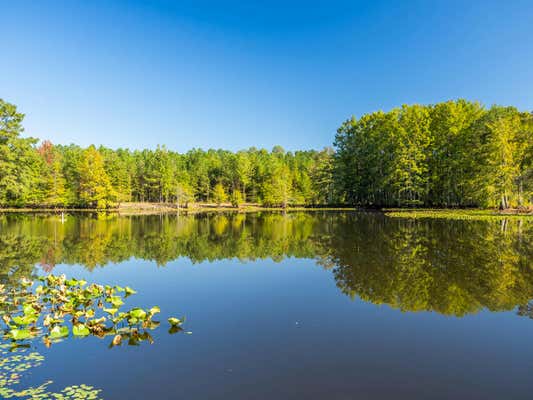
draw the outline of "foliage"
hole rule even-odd
[[[4,204],[17,205],[31,204],[42,201],[43,196],[41,189],[42,183],[41,172],[43,165],[42,161],[34,147],[36,140],[32,138],[21,138],[19,134],[23,133],[22,122],[24,115],[18,112],[15,106],[0,99],[0,205]]]
[[[54,382],[48,381],[38,386],[34,386],[21,389],[14,388],[22,382],[24,372],[41,365],[45,358],[38,352],[28,352],[27,347],[19,347],[9,350],[10,344],[0,344],[0,396],[5,399],[14,398],[19,398],[36,400],[41,399],[54,399],[59,400],[78,399],[95,400],[99,399],[101,390],[84,384],[68,386],[58,392],[52,392],[47,389]]]
[[[239,207],[243,202],[243,197],[240,191],[235,189],[231,195],[231,204],[235,207]]]
[[[112,187],[108,176],[104,168],[104,163],[101,155],[94,146],[89,146],[83,153],[81,162],[78,167],[79,185],[79,198],[82,205],[93,208],[106,208],[110,206],[114,199],[114,191]]]
[[[118,345],[126,337],[129,344],[135,345],[144,340],[153,341],[148,331],[158,327],[159,323],[152,319],[160,311],[158,306],[147,310],[136,308],[127,311],[119,311],[126,297],[136,293],[133,289],[127,287],[87,284],[86,280],[68,279],[63,275],[59,276],[49,275],[37,278],[40,284],[34,287],[34,282],[24,277],[15,285],[0,285],[0,313],[4,327],[4,338],[17,342],[41,337],[45,345],[49,347],[56,341],[70,335],[81,337],[92,335],[100,337],[115,336],[110,345]]]
[[[229,192],[234,204],[247,201],[275,205],[292,203],[303,204],[313,204],[324,203],[327,196],[317,194],[323,187],[312,183],[311,173],[319,170],[317,163],[323,164],[332,157],[330,151],[306,151],[286,152],[279,146],[270,151],[252,148],[234,153],[223,150],[211,150],[205,151],[197,149],[181,154],[160,146],[153,150],[110,149],[102,146],[83,148],[76,145],[55,145],[45,140],[36,148],[36,139],[21,139],[23,114],[18,113],[14,105],[0,101],[0,206],[30,206],[106,208],[128,201],[176,203],[183,207],[194,201],[213,201],[220,203],[227,201]]]
[[[474,206],[507,208],[533,204],[531,189],[533,185],[532,159],[533,149],[533,114],[521,113],[516,108],[495,106],[488,110],[475,103],[459,100],[425,106],[418,105],[404,106],[386,113],[379,111],[346,121],[339,129],[335,141],[336,147],[334,173],[337,195],[347,203],[363,206]]]
[[[486,109],[477,103],[460,100],[428,105],[406,105],[388,112],[379,111],[348,120],[338,129],[333,149],[289,152],[277,145],[270,151],[253,148],[236,152],[193,149],[182,155],[159,145],[155,150],[137,150],[55,145],[45,140],[38,148],[36,139],[20,137],[24,115],[18,112],[15,106],[0,100],[0,206],[30,206],[107,208],[123,202],[158,202],[185,205],[192,201],[224,203],[230,193],[233,204],[248,202],[272,206],[344,204],[369,207],[423,206],[428,207],[444,206],[513,207],[533,205],[533,115],[513,108],[496,106]]]
[[[142,341],[154,342],[148,331],[157,328],[160,324],[152,318],[161,311],[157,305],[149,309],[134,308],[128,311],[119,311],[126,298],[136,293],[131,287],[103,286],[61,276],[48,275],[36,279],[41,283],[37,284],[26,278],[0,285],[0,314],[3,327],[3,339],[12,342],[0,344],[0,397],[5,398],[46,399],[98,399],[101,391],[85,384],[69,386],[58,392],[49,392],[49,386],[53,381],[48,381],[38,386],[19,389],[22,374],[29,369],[40,365],[44,357],[35,351],[27,353],[31,340],[41,338],[46,348],[70,335],[81,338],[91,335],[100,337],[113,336],[110,347],[120,346],[123,341],[127,341],[128,345],[138,346]],[[176,333],[182,331],[181,326],[184,320],[170,317],[169,322],[170,326],[169,333]],[[11,354],[7,353],[8,348]]]
[[[227,195],[222,185],[223,184],[217,183],[219,184],[216,184],[213,190],[213,199],[215,203],[219,205],[227,201]]]

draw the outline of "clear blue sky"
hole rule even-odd
[[[310,1],[99,1],[0,1],[1,21],[0,97],[17,105],[26,115],[26,134],[60,143],[101,144],[112,147],[153,148],[159,143],[183,152],[193,147],[239,149],[253,146],[270,148],[278,143],[288,150],[318,148],[331,144],[338,125],[349,117],[380,109],[388,109],[406,103],[430,103],[462,97],[484,103],[514,105],[524,110],[533,110],[533,0],[492,1]]]

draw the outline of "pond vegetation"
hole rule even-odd
[[[125,311],[120,310],[126,298],[136,292],[129,287],[89,284],[85,280],[69,279],[64,276],[47,275],[37,278],[38,284],[24,277],[14,286],[0,285],[0,312],[4,326],[5,338],[11,339],[17,347],[20,341],[41,338],[48,348],[55,342],[71,335],[81,337],[91,335],[99,337],[113,336],[110,346],[119,346],[126,338],[129,345],[137,345],[143,341],[154,342],[149,331],[157,328],[160,323],[152,318],[161,311],[157,305],[149,309],[135,308]],[[172,328],[179,327],[183,321],[171,316],[169,322]]]
[[[52,392],[47,389],[54,382],[48,381],[38,386],[21,389],[17,387],[21,382],[21,375],[32,368],[40,366],[44,358],[38,351],[30,351],[33,340],[41,339],[46,348],[70,336],[82,338],[92,335],[99,338],[112,337],[108,344],[110,348],[126,343],[136,347],[142,342],[154,343],[149,331],[159,328],[160,323],[153,318],[161,311],[157,305],[148,309],[134,308],[121,312],[127,298],[137,292],[129,287],[89,284],[85,281],[73,278],[67,279],[65,275],[50,275],[37,277],[35,282],[27,278],[22,278],[18,281],[0,285],[0,317],[4,343],[0,343],[0,396],[5,398],[46,399],[83,399],[94,400],[100,398],[100,390],[84,384],[69,386],[58,392]],[[168,320],[170,334],[181,332],[183,320],[171,316]]]

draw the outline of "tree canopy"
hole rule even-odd
[[[55,145],[46,140],[39,144],[37,139],[22,137],[24,116],[15,106],[0,99],[0,206],[30,206],[108,208],[124,202],[158,202],[185,205],[191,201],[221,203],[229,201],[235,205],[250,202],[276,207],[296,205],[351,205],[367,207],[396,206],[442,206],[514,207],[533,204],[533,114],[510,107],[493,106],[489,110],[477,103],[461,100],[429,105],[406,105],[388,112],[379,111],[348,120],[338,129],[333,148],[290,152],[277,145],[270,151],[254,148],[238,151],[192,149],[184,154],[159,146],[154,150],[111,149],[101,146]]]
[[[533,115],[510,107],[494,106],[487,110],[477,103],[459,100],[425,106],[418,105],[406,106],[385,113],[381,111],[348,120],[339,127],[335,142],[334,171],[337,193],[342,202],[364,206],[458,206],[503,207],[529,205],[533,203],[532,157],[533,151]]]

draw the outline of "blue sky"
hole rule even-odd
[[[0,98],[16,104],[26,115],[26,134],[59,143],[102,144],[110,147],[154,148],[158,143],[182,152],[194,147],[235,149],[281,145],[288,150],[318,148],[331,144],[337,127],[347,118],[380,109],[386,110],[407,103],[430,103],[462,97],[484,103],[514,105],[523,110],[533,110],[533,1],[320,1],[110,1],[0,1],[1,24]]]

